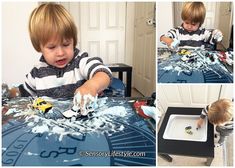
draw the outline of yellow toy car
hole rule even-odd
[[[45,99],[40,98],[36,98],[33,102],[32,107],[34,108],[32,109],[37,109],[43,112],[44,113],[48,112],[52,107],[52,105],[44,100]]]
[[[183,49],[179,51],[178,54],[181,55],[190,55],[192,53],[190,51]]]

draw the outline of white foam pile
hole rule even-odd
[[[67,160],[63,160],[63,162],[72,162],[80,160],[80,158],[75,158],[77,159]]]
[[[37,156],[40,154],[36,153],[27,152],[27,155],[34,156],[32,155]]]
[[[227,71],[225,67],[221,64],[217,57],[214,57],[214,61],[213,62],[208,58],[200,52],[198,51],[193,51],[191,52],[196,52],[197,56],[197,60],[193,62],[189,63],[187,61],[185,62],[180,60],[180,61],[174,63],[176,64],[172,65],[171,65],[161,68],[166,71],[172,70],[174,73],[174,71],[178,72],[178,74],[179,76],[181,72],[187,72],[189,73],[193,71],[191,70],[197,71],[202,70],[207,71],[211,70],[210,71],[216,72],[214,73],[218,74],[219,78],[221,78],[221,76],[209,65],[213,65],[217,64],[222,69],[225,71]]]
[[[80,136],[84,134],[92,134],[96,133],[100,134],[107,133],[109,136],[115,132],[124,130],[124,125],[115,122],[115,120],[120,120],[125,122],[125,119],[128,115],[127,109],[123,106],[121,106],[122,102],[117,103],[117,106],[107,107],[106,102],[107,98],[101,98],[96,101],[96,105],[97,107],[93,113],[87,118],[80,118],[76,119],[75,117],[70,119],[63,118],[57,119],[50,119],[46,118],[42,115],[31,113],[29,109],[24,111],[18,111],[15,109],[10,110],[9,114],[14,113],[14,116],[24,115],[26,121],[28,126],[33,133],[48,133],[49,136],[55,134],[59,136],[59,141],[63,140],[63,136],[70,134],[71,135],[75,135]]]

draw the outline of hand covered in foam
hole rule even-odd
[[[80,108],[81,115],[86,116],[89,112],[94,111],[94,106],[97,100],[97,95],[94,97],[89,94],[83,95],[82,96],[80,92],[77,92],[74,97],[73,102],[74,106],[73,109],[77,109],[78,111]]]
[[[217,29],[215,29],[212,33],[213,37],[216,41],[217,42],[221,42],[223,37],[223,35],[221,31]]]
[[[173,42],[170,44],[169,48],[173,50],[178,50],[178,47],[180,43],[180,41],[176,39],[173,39]]]

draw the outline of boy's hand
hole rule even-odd
[[[98,90],[97,88],[96,90],[96,84],[91,80],[87,80],[82,86],[77,89],[76,89],[74,98],[73,100],[74,106],[77,106],[80,110],[82,115],[85,116],[87,115],[88,111],[86,108],[95,98],[97,94]]]
[[[95,101],[97,97],[94,97],[89,94],[83,95],[79,94],[81,93],[79,92],[75,94],[73,101],[74,107],[73,105],[73,110],[78,111],[80,108],[81,115],[86,116],[91,110],[89,108],[92,103],[95,102]]]
[[[221,31],[217,29],[215,29],[215,31],[214,29],[212,33],[214,40],[215,38],[216,42],[221,42],[223,37],[223,35]]]
[[[174,44],[174,40],[171,38],[163,36],[162,37],[161,35],[160,40],[165,46],[166,44],[169,49],[172,49],[173,45],[174,46],[173,42]],[[172,46],[171,47],[171,45],[172,45]]]
[[[106,88],[107,88],[110,82],[110,79],[108,75],[104,72],[97,72],[93,77],[85,82],[82,86],[77,89],[76,88],[75,94],[79,92],[80,92],[81,95],[85,95],[90,94],[91,96],[95,96],[100,92],[104,90]]]
[[[173,39],[173,42],[170,44],[169,48],[173,50],[178,50],[178,47],[180,43],[180,41],[176,39]]]
[[[204,120],[205,119],[200,118],[197,122],[197,127],[198,129],[202,127]]]
[[[94,101],[97,94],[108,86],[110,82],[110,79],[108,75],[104,72],[97,72],[92,78],[88,80],[80,87],[75,91],[74,104],[75,106],[79,106],[81,111],[82,115],[86,115],[86,111],[85,109],[90,102]]]
[[[79,92],[82,96],[90,94],[92,96],[96,96],[96,95],[98,91],[96,84],[94,84],[91,80],[87,80],[89,81],[86,81],[83,85],[76,89],[75,94]]]

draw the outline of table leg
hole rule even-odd
[[[212,157],[208,157],[206,162],[206,166],[210,166],[214,158]]]
[[[165,160],[169,161],[167,162],[172,162],[173,159],[170,155],[166,154],[159,154],[159,156]]]
[[[131,97],[131,87],[132,83],[131,85],[132,79],[132,72],[130,69],[128,72],[127,70],[126,83],[127,81],[127,85],[126,88],[127,86],[126,93],[127,97]]]
[[[122,81],[123,81],[123,72],[119,72],[118,74],[118,78]]]

